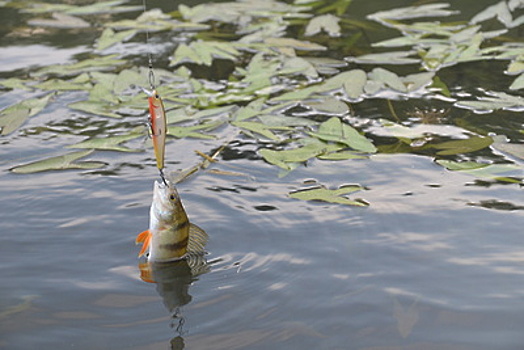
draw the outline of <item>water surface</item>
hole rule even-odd
[[[107,130],[124,132],[141,123],[135,115],[118,120],[93,118],[65,107],[79,98],[79,93],[61,95],[41,113],[27,121],[19,131],[1,138],[0,206],[2,261],[0,265],[0,348],[11,349],[299,349],[522,349],[524,316],[524,253],[522,184],[480,179],[465,173],[447,171],[428,154],[380,153],[367,159],[342,162],[314,160],[281,178],[277,168],[261,160],[256,151],[261,146],[247,136],[237,135],[211,168],[235,173],[239,176],[201,171],[178,186],[190,220],[206,230],[210,237],[207,247],[210,271],[194,278],[183,265],[156,284],[141,281],[134,237],[147,227],[154,180],[158,178],[146,136],[133,142],[146,150],[140,153],[98,152],[95,158],[108,164],[103,170],[47,172],[23,175],[9,172],[11,167],[46,156],[62,154],[64,147],[91,135],[103,135]],[[351,198],[362,198],[371,205],[363,208],[290,199],[286,194],[313,182],[331,187],[356,183],[366,187]],[[172,139],[167,146],[167,170],[187,169],[201,160],[192,150],[208,152],[222,145],[224,140]],[[0,49],[3,77],[21,74],[19,70],[41,64],[29,45],[23,50],[5,37]],[[494,128],[522,143],[522,121],[519,114],[501,112],[498,119],[483,116],[467,119],[479,128]],[[373,100],[356,105],[356,123],[391,117],[385,101]],[[84,41],[65,50],[56,42],[47,46],[52,52],[45,64],[65,62],[84,47]],[[356,1],[349,7],[357,13],[367,13],[394,6],[411,5],[410,1],[377,2],[367,9],[366,2]],[[503,163],[513,161],[490,148],[472,156]],[[447,129],[438,133],[451,137],[470,132],[451,122],[433,126]],[[14,103],[19,93],[29,98],[32,93],[15,90],[0,94],[1,107]],[[420,105],[439,105],[438,100],[396,103],[399,112]],[[482,64],[448,70],[450,76],[473,68],[482,81]],[[448,121],[470,112],[453,108]],[[172,10],[172,3],[165,2],[166,10]],[[522,178],[522,169],[513,175]],[[230,131],[222,130],[224,139]]]

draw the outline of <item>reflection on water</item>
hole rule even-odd
[[[185,345],[183,337],[184,331],[183,327],[185,323],[185,319],[182,314],[181,307],[191,302],[192,298],[189,292],[189,287],[197,278],[201,274],[208,272],[208,266],[206,262],[201,259],[183,259],[178,261],[159,263],[144,262],[139,264],[140,278],[144,281],[150,283],[156,283],[156,290],[161,297],[165,306],[171,314],[171,326],[177,335],[170,340],[171,349],[184,349]]]

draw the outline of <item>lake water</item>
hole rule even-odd
[[[338,162],[314,159],[281,178],[277,167],[263,161],[255,152],[262,146],[247,136],[237,135],[209,169],[222,169],[223,174],[203,170],[177,186],[189,217],[209,234],[208,252],[209,272],[192,277],[184,264],[160,273],[157,284],[141,281],[135,235],[148,227],[153,181],[158,179],[151,148],[139,153],[98,152],[95,159],[109,164],[102,170],[71,170],[24,174],[10,173],[11,167],[47,156],[61,155],[66,146],[84,139],[86,135],[103,135],[108,130],[126,132],[138,124],[136,115],[118,119],[91,118],[67,108],[67,104],[78,99],[77,92],[61,95],[17,131],[0,139],[0,216],[1,228],[0,349],[304,349],[406,350],[411,349],[517,350],[524,348],[524,205],[521,184],[477,178],[467,173],[447,171],[428,154],[380,152],[367,159]],[[45,53],[45,65],[65,62],[96,37],[82,37],[76,45],[63,45],[53,36],[49,42],[37,42],[29,37],[14,41],[8,34],[26,18],[11,8],[1,7],[2,31],[0,54],[2,77],[23,76],[23,69],[44,64],[34,51]],[[366,189],[350,196],[371,203],[368,208],[295,200],[286,195],[312,181],[331,187],[358,182]],[[208,153],[223,144],[223,140],[170,139],[166,149],[167,170],[187,169],[200,161],[193,149]],[[522,113],[502,112],[468,119],[478,128],[495,129],[511,137],[514,143],[524,142]],[[482,62],[448,69],[448,82],[454,78],[467,88],[484,80]],[[370,119],[391,118],[384,100],[372,100],[356,105],[355,124]],[[407,1],[355,2],[348,7],[360,15],[395,6],[412,5]],[[0,95],[0,109],[32,95],[28,91],[6,90]],[[523,163],[487,148],[478,156],[498,162]],[[451,136],[465,131],[454,122],[427,127],[444,129]],[[494,2],[474,1],[474,10],[464,2],[462,11],[474,13]],[[469,111],[452,109],[449,120],[456,120]],[[470,81],[459,80],[464,71],[479,74]],[[440,107],[441,101],[419,101],[419,105]],[[410,102],[398,102],[398,111],[411,108]],[[176,8],[173,2],[163,1],[166,12]],[[134,143],[137,148],[148,142],[145,136]],[[231,136],[227,128],[221,131],[223,139]],[[513,175],[522,180],[522,168]]]

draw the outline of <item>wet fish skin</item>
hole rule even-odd
[[[166,184],[155,181],[154,186],[153,201],[150,210],[150,222],[149,229],[139,234],[136,239],[136,243],[144,243],[138,257],[142,256],[149,252],[147,256],[148,261],[153,262],[173,261],[187,257],[189,255],[203,255],[204,251],[204,247],[208,239],[208,234],[197,226],[190,223],[176,188],[170,181],[166,181]]]
[[[165,146],[167,131],[167,122],[165,110],[163,102],[160,96],[156,90],[153,90],[148,97],[150,117],[149,118],[153,142],[154,151],[156,159],[157,167],[160,170],[164,168],[164,162]]]

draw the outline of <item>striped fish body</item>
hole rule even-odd
[[[156,90],[153,90],[148,98],[150,117],[150,124],[153,142],[154,151],[156,159],[157,167],[159,169],[164,169],[164,162],[165,146],[167,130],[167,122],[165,110],[162,100]]]
[[[147,259],[151,262],[157,262],[172,261],[184,258],[190,254],[201,255],[204,253],[204,246],[207,242],[208,237],[206,233],[197,226],[190,223],[175,186],[166,180],[166,184],[155,181],[154,188],[153,200],[150,211],[150,225],[148,230],[139,234],[135,242],[144,244],[138,256],[146,255],[147,250],[148,252]]]

